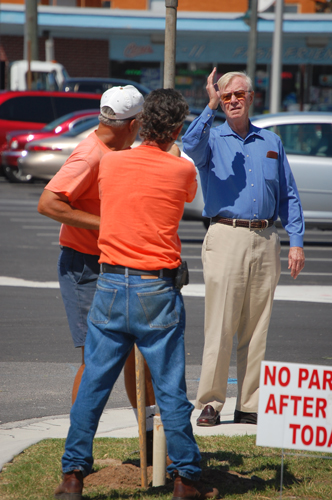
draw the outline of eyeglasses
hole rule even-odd
[[[237,100],[244,100],[245,98],[245,94],[248,92],[253,92],[249,90],[240,90],[238,91],[237,91],[226,93],[221,94],[221,99],[223,103],[227,103],[231,101],[232,95],[234,95]]]

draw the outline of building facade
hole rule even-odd
[[[54,42],[54,55],[56,60],[64,65],[71,76],[94,77],[108,76],[131,79],[152,88],[163,86],[164,37],[165,27],[165,2],[159,1],[135,0],[135,10],[130,10],[133,2],[129,0],[112,0],[111,7],[84,8],[38,5],[38,20],[39,59],[45,59],[45,40],[51,38]],[[209,0],[205,3],[209,8],[208,12],[192,10],[198,1],[179,0],[177,20],[176,67],[176,86],[185,96],[192,107],[202,108],[207,102],[205,86],[207,76],[215,65],[219,76],[228,71],[246,69],[248,54],[248,40],[250,29],[247,22],[244,4],[242,11],[222,12],[218,11],[225,2]],[[282,109],[308,109],[314,107],[332,107],[332,13],[297,13],[285,12],[283,21],[282,68]],[[271,68],[273,62],[272,45],[274,29],[274,15],[271,4],[265,11],[259,13],[257,28],[257,43],[255,88],[256,94],[255,113],[268,111]],[[0,58],[4,65],[23,57],[25,12],[23,4],[0,4]],[[315,2],[304,0],[299,4],[306,9]],[[236,2],[237,8],[243,4]],[[115,8],[120,3],[123,8]],[[226,5],[233,5],[231,0]]]

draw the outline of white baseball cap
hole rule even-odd
[[[111,117],[105,117],[114,120],[119,119],[127,119],[133,117],[142,110],[144,99],[142,94],[132,85],[128,85],[121,87],[113,87],[104,92],[101,98],[100,105],[100,110],[104,105],[114,109],[115,115]]]

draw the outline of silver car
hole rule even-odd
[[[332,113],[316,112],[287,112],[276,114],[269,114],[252,117],[252,121],[256,126],[274,131],[281,137],[289,162],[297,184],[304,212],[306,227],[317,227],[321,229],[332,229]],[[34,177],[49,180],[53,177],[79,142],[98,127],[98,119],[92,119],[75,132],[64,134],[60,137],[31,142],[29,146],[30,150],[25,152],[23,157],[18,162],[23,174],[29,174]],[[202,220],[207,227],[209,220],[202,217],[204,203],[198,175],[198,191],[194,201],[185,205],[184,219]],[[184,123],[183,133],[197,114],[193,112]],[[220,116],[213,125],[221,125],[224,117]],[[134,146],[139,144],[138,140]],[[178,146],[182,147],[180,141]]]
[[[98,127],[98,118],[93,118],[81,126],[77,126],[75,131],[68,132],[58,137],[33,141],[27,145],[27,149],[21,153],[17,163],[20,176],[30,176],[33,178],[42,179],[47,181],[51,179],[61,167],[77,145]],[[202,217],[203,199],[199,176],[198,177],[198,188],[196,196],[193,202],[185,204],[184,215],[184,219],[202,220],[207,227],[210,220]],[[186,130],[190,124],[201,111],[194,109],[185,120],[181,134],[182,135]],[[214,122],[214,126],[220,125],[225,121],[225,117],[223,113],[218,113]],[[141,142],[139,138],[133,143],[133,147],[138,146]],[[182,149],[181,137],[177,143]]]
[[[306,228],[332,229],[332,113],[316,112],[286,112],[284,113],[260,115],[251,118],[252,123],[258,127],[270,130],[278,134],[282,140],[299,192],[304,213]],[[199,190],[193,203],[187,209],[191,219],[201,220],[204,203],[199,185]],[[203,219],[206,226],[209,224]]]
[[[26,150],[22,151],[21,156],[18,160],[18,169],[21,176],[25,176],[29,175],[34,178],[49,180],[52,178],[65,162],[77,145],[98,127],[98,117],[94,117],[80,125],[71,131],[65,133],[60,136],[32,141],[26,145]]]
[[[306,227],[317,227],[321,229],[332,229],[332,113],[316,112],[286,112],[284,113],[256,116],[252,118],[253,125],[273,131],[280,136],[297,185],[304,213]]]
[[[29,175],[34,178],[48,180],[50,180],[61,167],[77,145],[98,127],[98,117],[95,117],[78,126],[73,130],[63,134],[59,137],[54,137],[32,141],[26,145],[26,150],[21,154],[21,158],[18,161],[18,167],[21,175]],[[186,119],[181,132],[182,135],[190,124],[199,113],[199,111],[194,110]],[[216,126],[224,122],[225,119],[223,113],[218,113],[217,117],[214,124]],[[139,145],[142,141],[138,137],[132,147]],[[182,147],[181,142],[179,138],[178,146]]]

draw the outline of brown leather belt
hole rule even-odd
[[[274,221],[273,219],[257,220],[234,219],[226,218],[216,216],[211,218],[211,221],[215,223],[219,223],[236,227],[242,227],[252,229],[265,229],[273,225]]]

